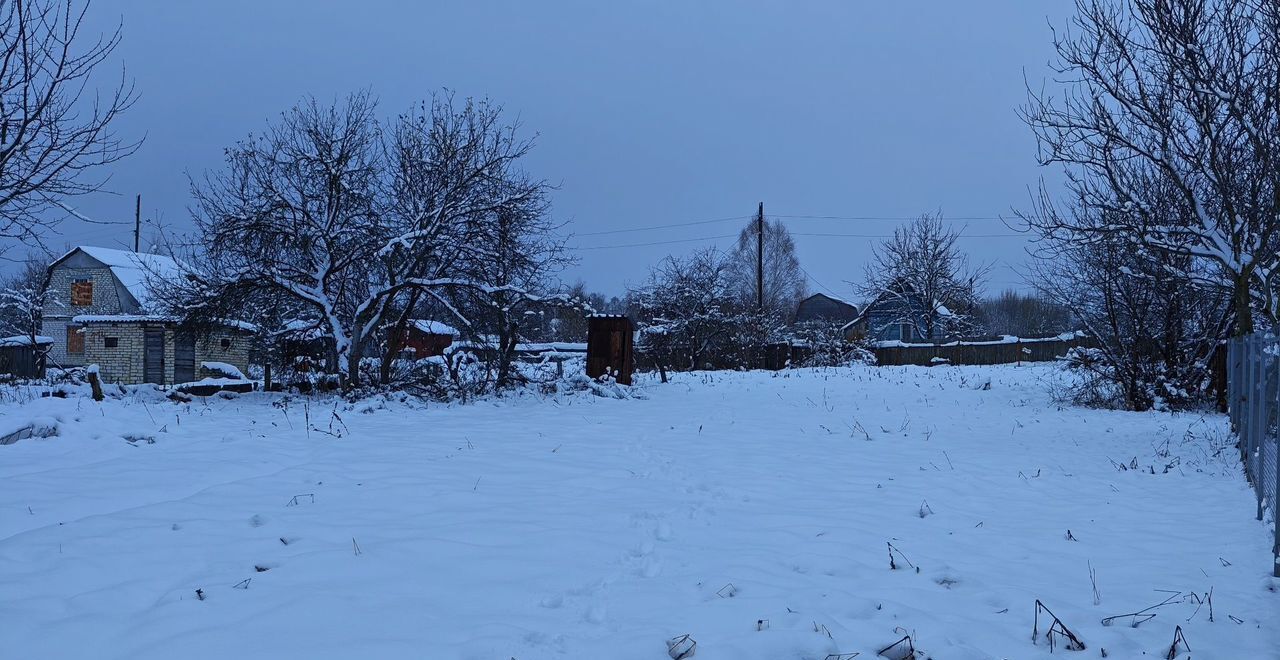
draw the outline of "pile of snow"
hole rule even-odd
[[[202,361],[200,365],[202,369],[220,374],[227,378],[239,380],[246,380],[246,377],[239,368],[234,365],[228,363],[215,361]]]
[[[1274,658],[1280,645],[1280,594],[1271,575],[1271,531],[1254,519],[1255,504],[1222,417],[1063,409],[1045,391],[1060,372],[1045,366],[854,368],[675,374],[671,384],[638,387],[649,400],[573,394],[505,398],[456,407],[384,397],[359,403],[258,393],[191,403],[41,399],[0,406],[0,418],[59,417],[57,438],[0,446],[0,634],[6,658],[206,658],[668,658],[668,642],[689,635],[699,660],[819,659],[838,653],[868,658],[907,635],[921,656],[948,660],[1166,657],[1178,626],[1199,659]],[[1049,652],[1043,611],[1036,643],[1031,634],[1038,599],[1088,646],[1083,653]],[[1103,620],[1144,610],[1157,616],[1134,627],[1130,619]]]

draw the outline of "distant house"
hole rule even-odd
[[[799,304],[794,319],[796,323],[815,322],[827,322],[837,325],[843,325],[856,319],[859,315],[859,308],[850,302],[820,293],[816,293],[802,300]]]
[[[897,286],[894,290],[883,292],[867,305],[859,316],[844,327],[846,338],[865,338],[874,341],[927,341],[945,338],[943,319],[952,315],[945,306],[938,305],[936,309],[930,309],[924,298],[906,284]],[[924,336],[931,325],[933,336]]]
[[[460,336],[459,330],[438,321],[423,319],[418,319],[412,321],[407,329],[404,344],[404,351],[412,351],[414,359],[443,355],[448,347]]]
[[[50,264],[45,285],[47,294],[41,333],[54,340],[47,357],[51,366],[70,367],[97,364],[104,382],[173,384],[226,375],[229,366],[244,373],[248,367],[247,326],[232,321],[200,332],[185,330],[177,318],[155,314],[150,306],[149,286],[180,277],[183,267],[170,257],[80,245]]]

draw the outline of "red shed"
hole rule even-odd
[[[433,356],[443,355],[445,351],[459,335],[458,331],[449,325],[437,321],[424,319],[418,319],[412,321],[406,331],[404,350],[413,351],[417,359]]]

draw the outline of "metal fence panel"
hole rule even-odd
[[[1257,333],[1245,337],[1232,339],[1228,346],[1228,415],[1236,434],[1244,470],[1257,498],[1257,516],[1259,520],[1269,519],[1275,527],[1275,539],[1273,549],[1275,555],[1274,576],[1280,577],[1280,508],[1280,337]]]

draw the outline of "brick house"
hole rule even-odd
[[[47,294],[41,333],[54,339],[48,358],[50,366],[70,367],[98,364],[103,381],[126,384],[151,383],[167,385],[222,375],[227,364],[242,372],[247,371],[249,343],[244,325],[230,322],[218,327],[197,332],[184,330],[177,318],[150,313],[148,287],[181,276],[182,267],[170,257],[80,245],[50,264],[45,285]]]

